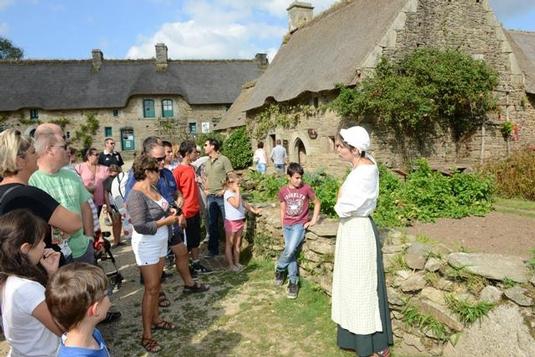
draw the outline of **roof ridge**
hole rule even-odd
[[[347,6],[348,6],[356,0],[340,0],[340,1],[333,3],[330,7],[319,13],[310,20],[304,24],[293,31],[292,32],[292,33],[304,28],[311,26],[325,17],[330,15]]]
[[[0,60],[0,64],[15,64],[20,65],[43,64],[79,64],[92,63],[92,59],[21,59],[17,60],[11,59]],[[233,62],[240,63],[246,63],[248,62],[255,63],[257,59],[169,59],[167,63],[229,63]],[[103,63],[111,64],[134,63],[154,63],[155,59],[151,58],[147,59],[104,59]]]
[[[528,34],[534,34],[535,36],[535,31],[524,30],[512,29],[506,29],[507,32],[523,33]]]

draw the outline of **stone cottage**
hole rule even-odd
[[[291,159],[305,164],[310,168],[332,168],[335,172],[340,164],[336,158],[334,140],[340,118],[332,111],[321,110],[337,96],[336,84],[352,87],[370,74],[383,56],[395,60],[420,47],[447,48],[460,49],[475,58],[484,60],[499,73],[499,84],[495,92],[498,102],[499,113],[489,113],[489,122],[459,148],[446,135],[437,139],[430,154],[414,153],[427,157],[434,167],[468,167],[490,158],[503,157],[509,149],[535,145],[535,33],[505,30],[497,20],[487,0],[347,0],[339,3],[316,17],[312,16],[312,5],[295,1],[289,7],[289,30],[275,58],[253,87],[242,89],[242,95],[248,98],[237,103],[229,114],[239,113],[225,120],[225,128],[242,125],[241,117],[245,112],[247,122],[254,127],[265,110],[272,104],[308,108],[293,129],[286,129],[282,127],[272,128],[264,139],[268,151],[274,144],[276,139],[282,139]],[[395,166],[401,165],[401,157],[386,138],[373,135],[373,124],[366,124],[373,137],[374,154],[380,161]],[[515,129],[512,142],[506,142],[499,130],[504,121],[512,121]]]
[[[266,54],[257,54],[253,60],[173,60],[168,58],[166,44],[156,44],[156,59],[120,60],[106,60],[100,50],[93,50],[91,60],[38,60],[0,61],[0,126],[18,128],[30,134],[40,122],[63,121],[67,135],[72,137],[91,114],[101,123],[93,141],[99,145],[105,137],[113,137],[118,143],[117,148],[123,151],[133,151],[140,148],[142,140],[149,135],[159,135],[170,138],[211,131],[237,97],[243,84],[260,76],[267,66]]]

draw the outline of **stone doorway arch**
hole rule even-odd
[[[303,142],[300,138],[295,139],[294,150],[295,154],[296,152],[297,157],[297,161],[300,165],[304,166],[306,164],[307,160],[307,153],[306,148]]]

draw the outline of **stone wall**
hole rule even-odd
[[[498,71],[500,80],[496,93],[498,101],[498,113],[489,113],[490,123],[464,142],[456,146],[446,132],[438,136],[430,146],[432,150],[425,152],[417,148],[412,148],[412,157],[426,157],[433,167],[441,168],[462,167],[471,167],[481,162],[506,157],[507,153],[515,149],[527,146],[535,146],[535,101],[532,96],[528,97],[525,92],[522,74],[500,24],[495,17],[486,0],[411,0],[405,11],[399,15],[364,65],[360,70],[364,78],[373,68],[382,54],[388,58],[397,59],[420,47],[458,48],[478,59],[483,59]],[[333,140],[340,118],[334,113],[328,110],[319,112],[314,116],[302,120],[295,129],[274,128],[264,140],[270,150],[274,138],[287,141],[290,160],[301,162],[308,169],[325,168],[334,175],[340,174],[340,161],[336,159]],[[373,123],[363,123],[372,133],[372,152],[379,161],[393,167],[401,166],[403,162],[397,140],[383,133],[374,132]],[[335,92],[306,93],[289,104],[328,104],[335,96]],[[500,127],[505,120],[509,120],[516,124],[519,129],[514,139],[508,143],[504,140],[500,132]],[[257,113],[250,111],[247,115],[248,120],[253,123]],[[317,130],[317,138],[313,139],[308,135],[309,129]],[[299,155],[300,151],[305,151],[307,155]],[[305,149],[298,149],[301,142]]]
[[[445,246],[427,239],[418,238],[393,230],[381,230],[389,305],[394,329],[396,354],[411,356],[464,356],[468,355],[495,356],[535,356],[535,275],[519,257],[488,254],[454,252]],[[338,221],[326,218],[308,231],[299,258],[301,276],[321,287],[330,296],[336,234]],[[261,216],[249,219],[247,240],[252,247],[253,255],[276,258],[283,248],[282,230],[278,209],[274,204],[264,207]],[[492,308],[488,314],[474,323],[467,323],[453,310],[448,302],[452,297],[473,306],[484,302],[492,304]],[[433,321],[443,327],[445,335],[441,336],[427,327],[410,324],[409,308],[424,319]]]
[[[66,117],[71,123],[64,128],[67,135],[73,137],[75,132],[86,119],[87,114],[93,113],[100,122],[100,127],[94,138],[94,145],[98,148],[102,147],[105,136],[105,128],[110,127],[112,131],[112,137],[117,141],[116,148],[121,151],[121,130],[127,128],[134,129],[135,150],[141,150],[143,140],[149,135],[157,135],[167,139],[182,138],[189,132],[188,123],[196,123],[197,133],[201,133],[202,123],[209,122],[212,130],[227,109],[227,105],[191,105],[179,96],[135,96],[130,99],[123,108],[116,108],[117,116],[114,116],[114,109],[68,110],[57,110],[53,111],[43,110],[38,111],[39,116],[37,120],[44,123]],[[0,113],[5,119],[2,124],[3,128],[13,127],[28,133],[37,126],[37,122],[32,123],[29,109],[24,109],[16,112]],[[155,118],[144,118],[143,113],[143,99],[154,99]],[[173,118],[162,118],[162,107],[160,102],[164,99],[171,99],[173,103]],[[167,121],[169,125],[162,125],[160,120]]]

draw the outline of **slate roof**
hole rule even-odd
[[[231,104],[239,94],[241,86],[247,81],[255,79],[260,76],[263,71],[256,60],[169,60],[167,70],[158,72],[153,58],[145,60],[104,60],[99,71],[93,71],[92,60],[42,60],[0,61],[0,111],[13,111],[23,108],[37,108],[51,110],[108,108],[123,108],[132,95],[182,95],[189,104]]]
[[[516,58],[523,73],[524,73],[526,92],[531,94],[535,94],[535,32],[513,31],[508,31],[506,33]]]
[[[246,106],[247,110],[262,106],[269,97],[279,102],[290,100],[307,91],[314,92],[334,89],[337,83],[349,85],[356,81],[356,72],[386,33],[396,18],[407,4],[408,0],[356,0],[343,2],[319,15],[290,35],[286,43],[282,45],[269,67],[257,81],[254,92]]]
[[[230,108],[226,111],[221,120],[217,125],[216,130],[223,130],[242,126],[246,125],[246,121],[245,106],[249,100],[252,93],[255,85],[255,81],[251,81],[244,84],[240,93]]]

